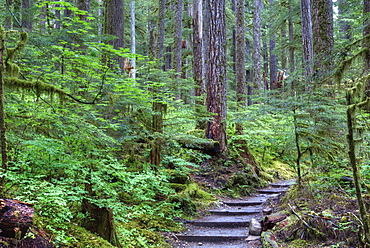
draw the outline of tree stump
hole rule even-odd
[[[0,236],[8,238],[14,238],[19,240],[22,239],[32,224],[33,218],[34,213],[33,204],[28,203],[10,199],[0,199]]]

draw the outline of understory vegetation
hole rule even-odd
[[[369,75],[361,69],[363,52],[361,37],[354,36],[355,41],[349,44],[339,44],[332,56],[336,66],[322,76],[320,69],[310,78],[304,78],[301,61],[284,79],[284,86],[269,90],[256,87],[253,93],[248,95],[251,104],[241,104],[236,93],[235,72],[227,70],[227,106],[225,121],[227,140],[227,152],[219,153],[220,142],[206,138],[207,125],[217,114],[210,113],[204,105],[205,96],[194,96],[196,87],[191,70],[191,51],[184,49],[184,69],[189,76],[182,78],[174,69],[162,70],[162,63],[148,52],[143,52],[156,34],[139,29],[143,41],[135,54],[124,48],[115,49],[109,42],[116,37],[101,33],[92,16],[87,22],[80,19],[82,13],[68,2],[56,1],[40,1],[39,9],[53,6],[71,14],[61,21],[63,28],[57,30],[53,25],[35,28],[38,32],[27,32],[0,28],[0,80],[5,92],[0,92],[0,144],[2,152],[2,166],[0,175],[1,197],[15,199],[32,204],[35,212],[34,225],[26,237],[43,236],[56,247],[130,247],[134,248],[169,247],[164,234],[183,231],[183,221],[197,217],[198,212],[216,204],[218,197],[241,197],[250,195],[257,188],[280,179],[296,179],[297,183],[282,201],[281,209],[290,215],[287,220],[277,225],[274,230],[279,241],[287,247],[316,247],[323,244],[332,247],[358,247],[368,244],[368,216],[366,209],[370,209],[369,114],[369,98],[366,91]],[[135,60],[135,77],[118,66],[117,60],[125,58]],[[110,231],[108,238],[98,234],[103,221]],[[149,17],[138,18],[140,28],[149,26]],[[280,45],[276,50],[284,55],[286,47]],[[165,44],[169,45],[174,37],[166,37]],[[288,44],[298,50],[296,40]],[[353,23],[357,32],[362,24]],[[148,2],[145,12],[153,8]],[[233,62],[227,53],[229,65]]]

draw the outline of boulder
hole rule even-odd
[[[253,218],[254,219],[251,219],[249,226],[249,233],[250,235],[259,236],[261,233],[262,229],[261,225],[257,220]]]

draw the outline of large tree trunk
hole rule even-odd
[[[321,84],[326,83],[332,83],[324,80],[333,69],[334,36],[333,13],[333,5],[332,0],[323,0],[321,1],[312,1],[312,22],[313,54],[314,61],[313,66],[314,75],[316,82]]]
[[[304,75],[303,73],[304,80],[306,85],[304,86],[305,90],[308,90],[312,87],[308,84],[310,84],[313,70],[312,69],[313,50],[312,45],[312,36],[311,5],[311,1],[309,0],[301,0],[300,3],[301,10],[302,32],[303,63]]]
[[[30,0],[22,0],[22,27],[26,29],[30,32],[32,31],[32,14],[30,10],[32,5]]]
[[[209,79],[209,83],[207,87],[207,110],[213,114],[207,126],[206,137],[220,142],[220,153],[227,153],[226,120],[226,36],[225,13],[225,0],[209,0],[204,8],[210,10],[209,41],[208,51],[209,59],[209,66],[207,70],[207,76]]]
[[[181,93],[180,80],[181,76],[182,68],[182,30],[183,8],[183,4],[182,0],[177,0],[176,8],[175,25],[174,49],[174,62],[175,62],[174,66],[177,80],[175,80],[175,81],[177,85],[175,85],[176,97],[178,99],[180,99]]]
[[[5,173],[7,169],[7,159],[8,161],[7,152],[6,134],[5,121],[4,100],[4,62],[5,40],[5,33],[4,29],[0,26],[0,143],[1,149],[2,167],[2,173]],[[5,178],[1,176],[0,183],[0,192],[2,198],[4,192],[4,188]]]
[[[236,94],[237,102],[237,106],[242,106],[242,107],[246,105],[246,81],[245,58],[245,36],[244,27],[245,29],[244,20],[244,0],[236,0],[236,6],[235,10],[236,20],[235,31],[236,29],[235,42],[235,50],[237,51],[235,55],[235,69],[237,88]],[[243,127],[242,123],[237,123],[236,126],[237,133],[242,134],[243,132]]]
[[[85,12],[87,13],[79,15],[80,20],[84,21],[88,21],[87,17],[89,12],[90,12],[90,0],[77,0],[77,8],[78,8],[83,11],[87,11]]]
[[[347,5],[349,5],[348,4],[347,0],[339,0],[337,1],[338,9],[338,16],[340,21],[339,21],[341,36],[340,38],[346,39],[350,39],[351,38],[351,34],[350,33],[351,27],[350,22],[345,19],[350,18],[349,14],[350,12],[350,10]]]
[[[262,91],[264,87],[262,80],[261,73],[261,17],[262,1],[260,0],[254,0],[255,10],[254,8],[253,25],[253,63],[254,61],[253,70],[253,82],[257,88],[258,90]]]
[[[195,92],[196,102],[195,110],[200,116],[205,103],[204,98],[206,91],[205,83],[203,79],[204,77],[203,72],[204,74],[203,47],[203,28],[202,24],[203,22],[202,13],[203,5],[201,0],[193,0],[193,43],[192,41],[193,47],[193,71],[195,86]],[[198,121],[196,128],[201,129],[205,129],[206,125],[204,121]]]
[[[272,90],[274,89],[276,84],[277,84],[277,56],[275,51],[276,43],[276,36],[274,32],[269,32],[271,33],[270,40],[270,45],[269,49],[270,55],[270,89]],[[275,0],[270,0],[270,4],[272,5],[274,1]]]
[[[106,34],[115,36],[116,38],[108,42],[115,49],[119,49],[124,47],[124,4],[123,0],[105,0],[105,9],[104,7],[105,12],[104,19],[105,17],[104,24],[104,33]],[[121,55],[115,59],[122,73],[124,72],[124,59]]]

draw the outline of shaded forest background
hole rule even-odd
[[[237,196],[250,194],[254,189],[276,179],[295,177],[301,189],[315,199],[337,197],[344,201],[357,200],[360,211],[342,220],[340,228],[353,234],[359,231],[360,237],[346,238],[345,231],[337,240],[338,244],[355,245],[369,243],[369,231],[366,208],[368,204],[370,176],[369,163],[369,113],[370,25],[369,20],[370,2],[353,0],[323,1],[296,0],[212,1],[135,1],[111,0],[67,1],[1,0],[0,61],[0,138],[2,154],[1,195],[5,198],[12,198],[34,204],[35,222],[56,247],[167,247],[160,233],[181,230],[181,224],[175,221],[178,217],[187,218],[207,204],[216,200],[213,195]],[[342,218],[342,213],[330,213],[336,218]],[[104,240],[99,238],[91,233],[98,233]]]

